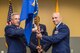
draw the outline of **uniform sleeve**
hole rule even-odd
[[[65,37],[69,35],[69,31],[68,27],[62,27],[64,28],[60,28],[57,34],[53,34],[52,36],[43,36],[42,39],[48,41],[50,43],[57,43],[64,39]]]
[[[20,37],[22,38],[20,38],[25,45],[28,46],[25,36],[24,34],[23,36]]]
[[[51,46],[52,44],[45,40],[40,40],[46,44],[43,44],[42,47],[45,52],[47,52],[47,51]]]
[[[14,29],[13,27],[9,26],[8,25],[5,29],[5,33],[9,36],[11,37],[20,36],[24,35],[24,30],[20,28],[18,28]]]
[[[36,48],[37,46],[31,42],[30,42],[29,46],[32,50],[36,51]]]
[[[48,44],[43,45],[43,49],[46,53],[47,52],[49,48],[50,48],[52,44],[50,43],[46,43]]]

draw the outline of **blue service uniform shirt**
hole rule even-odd
[[[31,53],[38,53],[36,49],[37,44],[38,46],[38,41],[36,37],[36,32],[32,32],[30,45],[29,48],[30,46]],[[43,36],[47,36],[48,34],[46,30],[46,26],[42,24],[38,25],[40,26],[41,33]],[[42,48],[45,44],[45,42],[41,41],[40,40],[40,44],[42,45]],[[34,26],[33,27],[34,29]]]
[[[44,48],[45,52],[46,51],[50,48],[51,45],[52,47],[52,53],[70,53],[69,38],[70,40],[70,32],[68,26],[62,23],[57,27],[59,28],[55,28],[53,31],[53,32],[52,36],[42,36],[42,40],[43,40],[47,41],[48,45],[47,43],[45,47]]]
[[[13,25],[9,25],[5,27],[5,33],[6,41],[8,46],[8,50],[7,53],[26,53],[26,46],[27,44],[25,40],[24,34],[24,30],[21,28],[17,28],[17,26]]]

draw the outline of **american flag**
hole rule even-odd
[[[13,12],[13,10],[11,0],[9,2],[9,7],[7,19],[7,24],[9,24],[11,20],[11,15]]]
[[[9,7],[7,19],[7,25],[9,25],[11,20],[11,15],[13,12],[13,10],[11,0],[9,0]],[[6,42],[5,41],[5,45],[8,49],[8,46]]]

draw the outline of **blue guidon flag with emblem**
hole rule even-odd
[[[37,16],[38,14],[38,1],[36,0],[23,0],[22,8],[20,17],[20,21],[26,20],[25,25],[25,30],[24,35],[25,33],[26,40],[28,44],[30,43],[30,39],[32,31],[32,26],[33,18]]]

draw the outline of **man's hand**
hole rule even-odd
[[[37,26],[35,24],[33,29],[32,27],[32,32],[36,32],[37,30]]]
[[[42,39],[40,38],[42,38],[42,34],[39,32],[37,32],[37,34],[36,38]]]
[[[10,22],[5,25],[11,25],[13,23]]]
[[[40,46],[42,45],[36,47],[36,48],[38,51],[38,53],[42,53],[43,51],[42,47]]]

